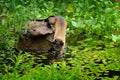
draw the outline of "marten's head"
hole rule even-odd
[[[59,51],[61,51],[62,47],[64,44],[64,42],[62,40],[58,39],[57,39],[52,43],[53,45],[54,50]]]

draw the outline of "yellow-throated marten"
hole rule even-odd
[[[53,48],[57,51],[58,57],[60,57],[64,50],[65,44],[66,39],[65,41],[66,36],[65,38],[66,32],[67,22],[65,21],[63,17],[59,16],[51,16],[49,17],[44,21],[48,23],[48,25],[53,25],[54,27],[54,33],[53,44]]]

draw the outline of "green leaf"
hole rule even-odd
[[[112,34],[112,39],[115,43],[117,41],[118,37],[116,35]]]

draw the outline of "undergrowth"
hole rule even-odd
[[[74,0],[59,1],[51,0],[47,1],[41,0],[6,0],[1,0],[0,3],[0,80],[116,80],[120,75],[120,58],[119,60],[120,55],[119,50],[120,52],[120,33],[120,4],[118,1],[112,0],[92,0],[94,1],[86,0],[80,0],[82,1]],[[35,62],[36,58],[35,56],[28,52],[16,52],[16,50],[14,50],[15,44],[17,42],[19,35],[23,33],[25,28],[25,24],[31,19],[42,18],[46,18],[52,15],[59,15],[64,17],[68,24],[67,31],[66,30],[67,36],[66,34],[67,44],[67,52],[63,53],[67,56],[61,61],[57,61],[48,64],[38,63]]]

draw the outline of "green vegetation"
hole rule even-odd
[[[64,0],[66,1],[60,0],[25,0],[0,0],[0,15],[4,15],[3,19],[0,16],[0,80],[116,80],[120,75],[120,3],[114,0]],[[55,62],[50,64],[51,65],[43,65],[37,62],[35,66],[35,62],[34,59],[35,59],[34,55],[30,54],[31,53],[25,52],[23,55],[22,52],[17,53],[14,49],[14,45],[17,40],[19,36],[19,35],[15,33],[18,31],[22,34],[25,24],[31,19],[38,18],[42,17],[43,19],[51,15],[60,15],[64,17],[67,21],[68,22],[67,35],[67,45],[68,51],[64,54],[67,55],[71,55],[71,56],[62,61]]]

